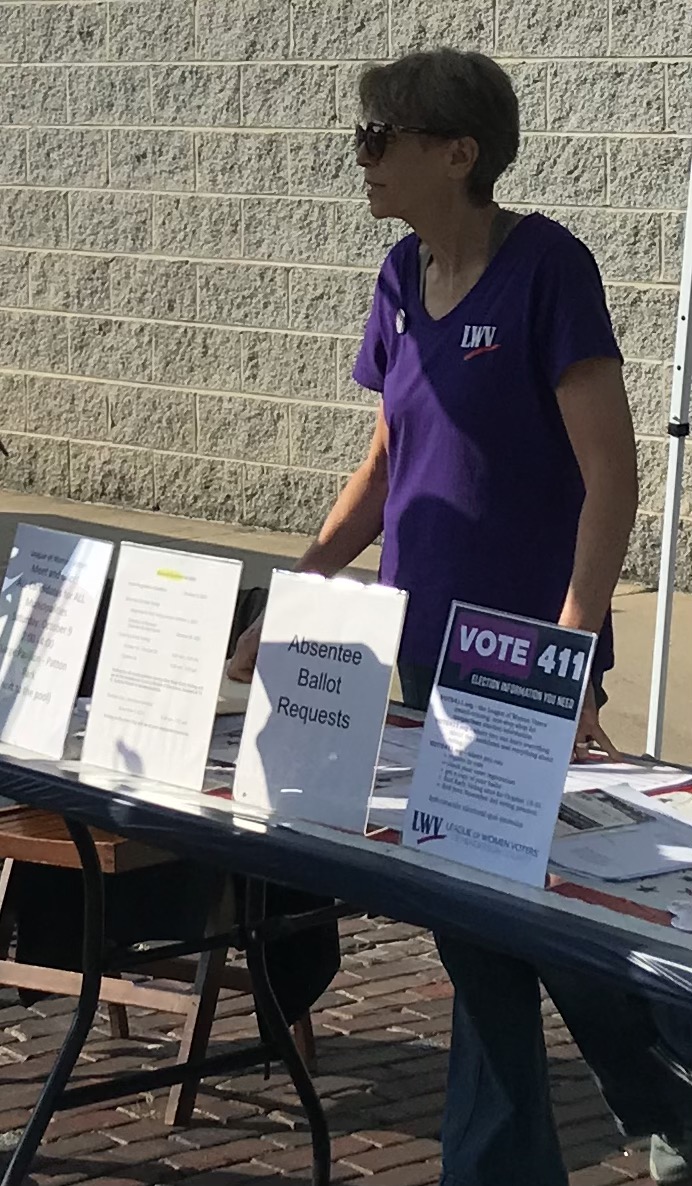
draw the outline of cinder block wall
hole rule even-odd
[[[363,60],[390,57],[430,43],[481,48],[505,64],[517,84],[523,110],[524,148],[500,195],[509,204],[547,210],[584,236],[602,266],[623,350],[640,443],[643,506],[629,564],[629,575],[655,580],[666,460],[665,433],[692,119],[692,7],[687,0],[195,0],[0,1],[0,375],[0,436],[6,448],[0,479],[5,487],[301,532],[312,532],[364,450],[372,427],[374,400],[349,378],[378,263],[400,229],[370,221],[350,147],[356,79]],[[692,471],[687,467],[679,583],[692,586]]]

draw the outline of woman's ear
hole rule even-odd
[[[465,180],[471,173],[479,157],[479,149],[477,141],[473,137],[468,136],[450,141],[448,151],[448,162],[449,176],[456,180]]]

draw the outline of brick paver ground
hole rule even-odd
[[[374,1186],[423,1186],[437,1181],[439,1170],[439,1124],[443,1104],[452,994],[428,936],[413,927],[379,920],[348,919],[342,923],[343,969],[314,1012],[319,1058],[318,1086],[333,1134],[334,1183],[368,1182]],[[277,1071],[267,1083],[260,1072],[204,1081],[192,1125],[179,1129],[166,1128],[162,1120],[165,1092],[57,1115],[52,1123],[31,1179],[38,1186],[67,1186],[78,1182],[114,1186],[154,1186],[182,1181],[187,1186],[309,1186],[310,1146],[301,1112],[287,1076]],[[630,1181],[649,1183],[646,1156],[641,1148],[627,1153],[560,1019],[546,1000],[544,1010],[554,1098],[562,1143],[574,1186],[611,1186]],[[16,1140],[69,1022],[73,1001],[53,997],[25,1010],[10,990],[2,990],[0,997],[0,1144],[4,1159]],[[131,1010],[131,1039],[111,1039],[104,1009],[99,1018],[79,1066],[79,1076],[151,1065],[175,1055],[180,1017]],[[251,1000],[224,992],[214,1029],[214,1044],[255,1034]]]

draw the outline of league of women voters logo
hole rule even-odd
[[[500,344],[494,341],[497,331],[497,326],[481,325],[473,325],[465,324],[460,345],[461,349],[469,351],[464,355],[464,361],[468,361],[477,356],[495,351],[500,348]]]
[[[416,843],[420,845],[427,842],[447,839],[446,834],[441,830],[444,822],[443,817],[418,810],[414,810],[412,825],[412,829],[414,833],[420,833]]]

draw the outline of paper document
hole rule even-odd
[[[646,794],[662,788],[692,784],[692,774],[678,768],[650,763],[615,763],[596,761],[570,765],[564,791],[568,793],[599,788],[607,792],[616,786],[620,791],[625,784],[631,791],[638,791]]]
[[[563,799],[560,809],[554,835],[554,841],[585,832],[608,828],[628,826],[634,823],[643,823],[651,818],[650,813],[625,801],[620,801],[612,795],[601,790],[583,792],[577,792]]]
[[[417,761],[423,732],[422,728],[404,728],[388,724],[385,727],[376,769],[378,774],[412,774]]]
[[[648,801],[644,796],[635,792],[618,802],[617,797],[598,792],[573,794],[562,804],[550,855],[550,866],[575,874],[610,881],[638,879],[692,867],[692,827],[672,819],[647,811]]]

